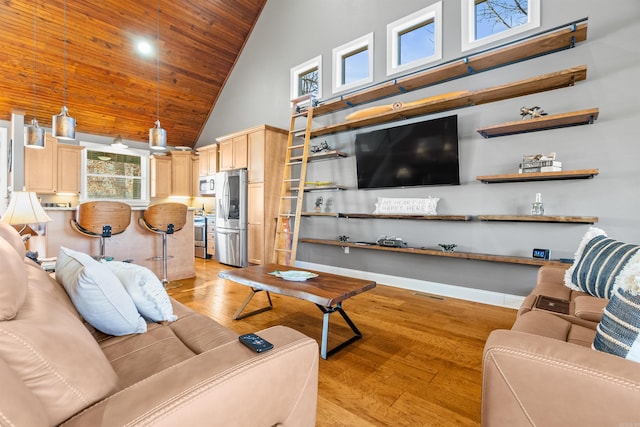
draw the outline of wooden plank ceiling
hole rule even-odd
[[[135,45],[142,38],[157,44],[158,1],[87,0],[69,1],[66,5],[66,103],[70,116],[77,118],[76,132],[115,137],[119,135],[128,140],[148,142],[148,129],[153,127],[158,115],[157,93],[159,88],[159,116],[162,126],[167,132],[169,145],[193,147],[264,5],[267,0],[160,0],[159,47],[159,86],[155,55],[144,57],[137,53]],[[9,121],[13,110],[25,111],[25,122],[29,123],[34,115],[34,76],[37,96],[36,116],[41,126],[50,128],[52,115],[59,114],[64,101],[65,37],[63,0],[37,0],[36,5],[33,1],[3,0],[0,8],[0,119]],[[37,10],[36,48],[34,51],[34,18]]]

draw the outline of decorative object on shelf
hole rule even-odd
[[[317,212],[319,212],[321,211],[321,207],[323,203],[323,198],[324,197],[320,196],[316,199],[315,204],[315,208],[313,209]]]
[[[341,242],[348,242],[350,238],[349,236],[344,235],[340,235],[339,237],[338,235],[338,240]]]
[[[519,164],[518,173],[556,172],[562,171],[562,162],[556,160],[556,153],[554,151],[548,155],[541,154],[529,155],[522,155],[522,163]]]
[[[438,245],[442,248],[443,252],[454,252],[456,247],[457,247],[457,244],[442,244],[442,243]]]
[[[380,236],[376,242],[378,246],[393,247],[399,247],[397,248],[407,247],[407,245],[403,240],[402,238],[393,236]]]
[[[544,215],[545,210],[544,209],[544,205],[541,200],[541,193],[536,193],[535,201],[536,202],[532,203],[531,210],[531,214],[536,216],[540,216]]]
[[[332,150],[331,149],[326,141],[324,141],[318,145],[312,145],[309,150],[313,153],[327,152]]]
[[[333,204],[333,199],[329,198],[327,198],[327,200],[325,202],[325,212],[331,212],[331,211]]]
[[[523,120],[527,118],[529,115],[531,119],[543,116],[548,114],[540,107],[536,106],[534,107],[529,108],[527,107],[523,107],[520,109],[522,118]]]
[[[430,197],[426,198],[378,198],[375,207],[374,214],[396,214],[419,215],[436,215],[437,202],[441,199]]]
[[[347,121],[359,119],[393,111],[398,111],[407,108],[411,108],[424,105],[435,102],[440,102],[445,101],[451,98],[456,98],[471,92],[464,90],[462,91],[455,91],[420,99],[415,101],[403,103],[404,102],[396,102],[392,104],[367,108],[347,115],[345,119]]]

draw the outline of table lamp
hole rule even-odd
[[[15,191],[12,195],[9,205],[1,220],[2,221],[11,225],[24,225],[19,231],[20,235],[26,229],[28,224],[47,222],[52,220],[46,213],[38,201],[36,193],[24,191]]]

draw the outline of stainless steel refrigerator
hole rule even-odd
[[[216,219],[215,242],[216,249],[215,257],[218,262],[234,266],[243,267],[248,266],[247,243],[247,169],[237,169],[217,173],[215,181],[216,193]]]

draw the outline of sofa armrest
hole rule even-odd
[[[583,426],[587,425],[610,426],[631,425],[640,422],[640,408],[637,403],[640,399],[640,364],[588,348],[545,337],[514,331],[498,330],[491,333],[485,345],[483,371],[482,427],[503,426]]]
[[[88,426],[141,425],[168,426],[185,425],[232,426],[265,426],[280,425],[313,426],[315,421],[317,397],[318,347],[315,341],[290,328],[278,326],[257,333],[274,344],[274,349],[261,354],[256,354],[237,341],[232,342],[197,355],[141,381],[97,403],[66,422],[63,426]]]

